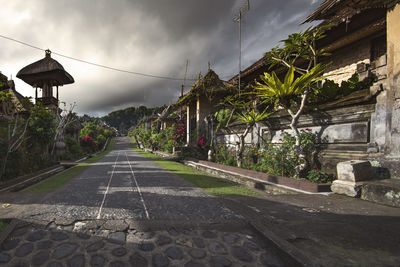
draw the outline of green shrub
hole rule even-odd
[[[66,147],[66,151],[64,155],[63,154],[63,159],[70,160],[76,159],[83,156],[84,154],[84,152],[81,146],[77,140],[70,136],[67,136],[65,140]]]
[[[342,81],[340,85],[331,80],[326,80],[323,85],[321,89],[319,89],[316,93],[309,95],[308,103],[313,104],[319,104],[335,100],[348,95],[352,93],[360,90],[367,89],[374,83],[375,77],[368,77],[361,81],[360,82],[358,73],[354,73],[347,81]]]
[[[279,139],[280,143],[269,143],[263,148],[259,148],[255,146],[246,147],[242,160],[242,168],[254,170],[282,176],[293,177],[296,175],[295,168],[302,162],[294,149],[295,141],[296,143],[295,137],[286,132],[282,132],[282,139]],[[300,130],[300,146],[305,155],[305,158],[311,165],[313,156],[316,151],[316,135],[308,128],[304,130]],[[225,165],[236,166],[235,152],[228,149],[225,145],[217,144],[213,156],[216,162]],[[323,182],[329,181],[331,177],[322,171],[320,171],[312,176],[307,175],[314,172],[307,172],[304,178],[307,179],[315,179],[310,181]]]
[[[317,168],[318,169],[313,169],[309,171],[307,176],[306,179],[313,182],[322,183],[330,183],[333,181],[334,177]]]
[[[96,138],[95,144],[96,143],[99,149],[102,149],[106,141],[106,137],[105,137],[101,134],[99,134]]]

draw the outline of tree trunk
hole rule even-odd
[[[9,154],[9,150],[8,150],[4,158],[3,164],[0,176],[0,180],[3,180],[3,176],[5,175],[6,167],[8,159]]]
[[[301,145],[300,141],[299,131],[297,127],[298,121],[303,110],[305,106],[306,101],[308,94],[308,90],[306,90],[302,96],[301,104],[298,111],[295,114],[291,109],[287,108],[288,113],[291,115],[292,119],[290,126],[294,133],[296,142],[295,141],[294,149],[295,153],[299,156],[300,160],[300,164],[295,168],[296,174],[297,177],[308,168],[308,164],[303,150],[301,149]]]
[[[252,125],[248,125],[245,131],[242,135],[239,135],[239,142],[237,142],[236,155],[237,163],[238,167],[241,167],[243,162],[243,154],[245,147],[245,139],[247,135],[252,127]]]

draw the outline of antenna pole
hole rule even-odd
[[[181,88],[181,98],[183,97],[184,93],[184,88],[186,83],[187,71],[189,62],[188,58],[186,61],[186,65],[184,77],[184,81]],[[180,115],[180,119],[182,120],[183,115],[182,106],[181,108]]]
[[[238,77],[238,88],[239,96],[241,93],[241,38],[241,23],[243,15],[248,11],[249,11],[250,7],[249,0],[246,0],[245,4],[243,4],[239,10],[238,16],[234,18],[234,21],[238,22],[239,26],[239,57],[238,70],[239,68]]]
[[[242,12],[240,9],[239,14],[239,19],[238,17],[239,26],[239,62],[238,71],[239,69],[238,76],[238,85],[239,97],[241,93],[241,24],[242,16]]]
[[[183,97],[185,84],[186,84],[187,71],[189,62],[189,61],[187,58],[186,65],[184,79],[184,81],[182,85],[181,92],[181,97]]]

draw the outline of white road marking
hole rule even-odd
[[[107,188],[104,194],[102,202],[100,206],[99,213],[98,211],[97,219],[100,219],[101,218],[101,214],[103,206],[105,202],[106,197],[109,190],[110,185],[114,174],[115,166],[118,160],[120,152],[118,152],[118,154],[112,170],[110,178],[108,183]]]
[[[135,182],[137,189],[138,192],[140,196],[141,200],[143,206],[145,211],[146,217],[149,221],[150,218],[149,213],[143,198],[141,190],[137,182],[135,175],[128,157],[126,151],[125,153],[126,157],[129,164],[132,175],[132,177]]]
[[[114,171],[108,171],[107,173],[109,174],[113,172],[116,174],[131,174],[131,171],[116,171],[112,170]]]

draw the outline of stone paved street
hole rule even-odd
[[[164,169],[154,162],[129,149],[129,138],[118,138],[113,151],[61,188],[41,198],[31,198],[34,202],[19,200],[9,209],[0,213],[1,218],[11,214],[20,220],[17,225],[0,246],[0,265],[11,266],[282,266],[287,265],[290,260],[278,251],[259,234],[251,229],[240,214],[234,212],[203,191]]]
[[[213,198],[205,192],[164,169],[154,162],[141,156],[130,148],[129,138],[118,138],[114,150],[63,187],[56,191],[46,196],[38,204],[18,215],[17,218],[51,221],[64,224],[71,221],[93,219],[122,219],[145,220],[192,220],[209,222],[236,219],[240,219],[240,215],[235,214],[230,210],[221,205]]]
[[[23,224],[18,226],[1,246],[0,263],[7,266],[279,266],[283,265],[272,249],[268,247],[253,231],[245,228],[241,230],[232,232],[213,230],[186,229],[178,230],[171,228],[164,230],[142,232],[127,228],[127,235],[123,232],[99,231],[96,236],[81,232],[72,232],[51,227],[44,229],[37,225]]]

